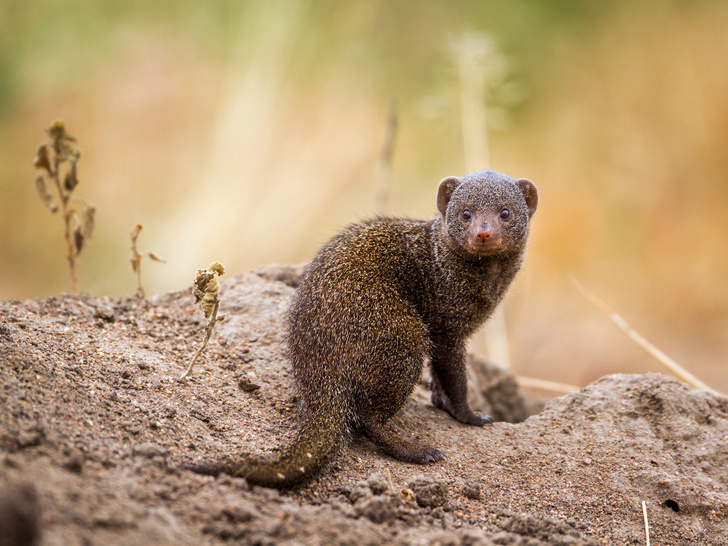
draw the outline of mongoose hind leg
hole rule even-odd
[[[376,417],[367,417],[362,420],[362,431],[372,442],[389,455],[401,461],[410,463],[425,464],[433,463],[447,458],[444,453],[428,445],[407,441],[398,436],[385,425],[379,422]]]

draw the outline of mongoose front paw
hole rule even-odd
[[[458,419],[461,423],[477,426],[482,426],[486,424],[493,424],[493,418],[485,413],[476,412],[472,412],[471,414]]]
[[[434,406],[439,409],[445,411],[458,421],[464,424],[479,426],[493,423],[492,417],[484,413],[470,411],[469,408],[454,408],[445,394],[438,388],[434,388],[431,396],[431,400]]]

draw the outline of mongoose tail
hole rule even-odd
[[[316,473],[334,453],[346,444],[349,436],[348,417],[344,404],[324,404],[316,406],[316,414],[303,416],[301,425],[294,443],[277,456],[267,459],[259,459],[244,455],[237,459],[208,464],[204,463],[188,465],[183,468],[201,474],[216,476],[223,473],[233,476],[245,478],[250,484],[283,489],[294,487],[312,478]]]

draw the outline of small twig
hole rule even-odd
[[[191,374],[196,361],[206,346],[212,334],[215,322],[225,320],[225,315],[217,316],[219,305],[219,285],[215,276],[223,275],[225,270],[224,266],[218,262],[215,262],[206,269],[198,270],[193,287],[193,293],[197,303],[202,302],[205,317],[210,319],[206,328],[206,334],[202,344],[195,354],[188,367],[180,379],[184,379]]]
[[[646,546],[650,546],[649,527],[647,515],[646,504],[644,500],[642,500],[642,508],[644,519],[645,526]]]
[[[132,270],[137,274],[138,292],[141,297],[145,299],[145,293],[142,282],[141,273],[141,262],[144,256],[148,256],[151,260],[166,263],[165,260],[156,255],[154,252],[149,252],[145,254],[139,253],[137,247],[137,241],[139,234],[142,229],[142,225],[137,224],[130,234],[132,244],[131,249],[132,250],[130,259]]]
[[[390,100],[388,111],[385,136],[380,157],[378,183],[375,199],[375,207],[378,214],[383,216],[387,214],[391,182],[391,167],[394,148],[394,143],[398,127],[398,119],[397,106],[395,100]]]
[[[394,492],[394,488],[391,476],[390,471],[388,467],[385,467],[386,472],[387,476],[388,484],[389,484],[390,492]]]
[[[570,275],[570,279],[579,292],[606,314],[611,321],[631,338],[635,343],[652,356],[659,362],[687,383],[695,387],[721,396],[722,394],[714,390],[656,347],[637,332],[619,315],[614,311],[602,300],[582,286],[573,275]]]

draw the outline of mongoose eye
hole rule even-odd
[[[462,218],[466,220],[472,219],[471,218],[472,214],[471,213],[468,209],[464,209],[462,213]]]
[[[500,217],[503,219],[507,219],[509,218],[511,214],[509,210],[506,208],[504,208],[500,213]]]

